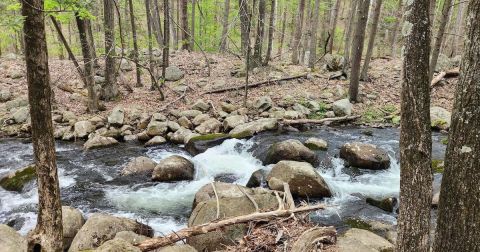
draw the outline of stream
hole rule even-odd
[[[383,198],[391,196],[398,197],[400,182],[400,168],[398,163],[399,141],[399,130],[394,128],[378,129],[367,129],[374,133],[370,137],[362,133],[366,128],[348,127],[335,128],[325,127],[303,132],[282,133],[272,132],[264,133],[247,140],[231,139],[200,154],[192,157],[180,146],[169,144],[147,148],[138,143],[123,143],[109,148],[86,151],[82,148],[83,142],[56,142],[57,160],[61,190],[62,204],[72,206],[82,211],[87,217],[94,212],[102,212],[138,220],[153,227],[157,235],[168,233],[185,227],[190,213],[194,195],[200,187],[215,180],[226,181],[245,185],[253,172],[261,168],[271,169],[271,165],[263,166],[261,160],[272,143],[291,138],[303,141],[310,137],[318,137],[326,140],[329,145],[328,151],[316,151],[322,163],[317,169],[331,189],[334,196],[323,200],[329,207],[311,214],[312,219],[320,224],[342,226],[345,219],[351,217],[383,221],[396,225],[396,215],[366,204],[365,197]],[[122,168],[132,158],[143,155],[158,161],[173,154],[185,156],[194,163],[196,171],[195,180],[172,183],[152,182],[148,177],[123,177],[119,175]],[[36,213],[37,195],[36,182],[33,181],[24,187],[21,193],[6,191],[0,187],[0,223],[8,223],[24,235],[36,225]],[[355,141],[374,144],[388,151],[391,161],[390,169],[381,171],[375,171],[344,167],[343,160],[338,157],[340,147],[345,143]],[[0,176],[11,171],[25,166],[33,162],[33,151],[31,143],[27,140],[15,139],[0,139]],[[439,133],[433,133],[433,159],[443,159],[445,147],[440,141],[447,136]],[[436,173],[434,187],[438,191],[440,175]]]

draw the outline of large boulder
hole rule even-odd
[[[447,130],[450,128],[451,122],[451,113],[447,110],[441,107],[431,107],[430,110],[431,124],[432,128],[442,130]]]
[[[263,96],[259,98],[258,98],[255,103],[254,106],[259,112],[262,112],[271,109],[273,105],[273,103],[272,99],[268,96]]]
[[[20,252],[27,251],[27,241],[23,236],[16,232],[16,230],[6,225],[2,224],[0,224],[0,250],[3,252]]]
[[[192,109],[201,111],[205,112],[209,110],[211,105],[206,102],[200,99],[196,101],[191,107]]]
[[[220,132],[221,124],[222,126],[221,122],[214,118],[209,118],[211,119],[208,119],[202,123],[197,127],[195,129],[198,133],[203,134],[209,134],[216,133]]]
[[[287,183],[289,185],[292,195],[303,197],[311,197],[315,198],[320,197],[330,197],[332,194],[327,184],[314,168],[308,162],[286,161],[281,161],[274,165],[267,178],[268,184],[271,189],[276,190],[283,191],[284,186],[283,183]]]
[[[165,80],[170,81],[176,81],[181,79],[184,77],[184,73],[181,69],[176,66],[170,66],[166,68],[165,75]]]
[[[14,119],[15,123],[19,123],[18,124],[26,122],[29,117],[29,108],[27,107],[22,107],[18,109],[13,113],[12,118]]]
[[[311,150],[302,144],[299,140],[293,139],[288,139],[290,140],[285,140],[271,145],[268,150],[267,154],[264,161],[264,164],[273,164],[283,160],[304,161],[308,162],[314,166],[319,166],[319,160],[316,154]]]
[[[122,170],[121,173],[123,176],[135,174],[147,174],[153,172],[154,169],[157,164],[156,162],[151,159],[147,157],[140,156],[135,158],[126,164]]]
[[[185,145],[185,148],[189,154],[194,155],[196,155],[204,152],[208,149],[215,146],[219,145],[225,141],[226,140],[231,138],[229,135],[221,133],[215,133],[217,134],[200,135],[191,137]]]
[[[230,131],[231,136],[232,135],[251,136],[257,133],[264,131],[270,130],[274,130],[278,128],[278,119],[274,118],[264,118],[262,119],[261,119],[236,126],[233,130]]]
[[[152,178],[154,181],[169,182],[179,181],[186,180],[193,180],[195,171],[193,163],[187,159],[181,156],[174,155],[161,160],[154,169],[152,174]]]
[[[100,246],[106,241],[113,239],[118,232],[125,231],[132,231],[138,234],[150,237],[153,237],[153,229],[146,225],[127,218],[117,217],[105,214],[97,214],[92,214],[75,236],[69,249],[69,252],[73,252],[85,250],[94,249]]]
[[[207,114],[199,114],[201,115],[197,115],[195,118],[194,117],[192,121],[193,125],[197,126],[210,119],[211,117]]]
[[[118,144],[118,141],[115,139],[111,137],[106,137],[98,135],[95,135],[95,136],[89,139],[84,143],[84,147],[86,150],[98,148],[106,147]]]
[[[266,178],[268,175],[267,171],[263,169],[256,170],[258,171],[253,172],[246,185],[246,187],[253,188],[257,187],[261,187],[265,182],[266,184]]]
[[[86,137],[95,130],[95,126],[89,121],[79,121],[74,124],[74,135],[79,138],[84,138]]]
[[[167,141],[164,137],[160,136],[156,136],[147,141],[144,145],[147,147],[159,145],[166,143]]]
[[[376,170],[388,169],[390,165],[390,159],[386,151],[374,145],[356,142],[347,143],[342,146],[340,152],[340,157],[347,161],[348,165],[353,166],[359,168],[367,169]]]
[[[353,105],[350,102],[348,98],[346,98],[344,99],[338,100],[333,103],[332,108],[336,116],[350,116],[352,113],[352,109]]]
[[[246,116],[242,115],[233,115],[225,118],[225,119],[223,122],[223,126],[224,130],[229,130],[234,128],[238,126],[239,125],[246,123],[248,118]]]
[[[187,244],[178,244],[180,245],[175,245],[163,247],[161,249],[160,248],[158,252],[197,252],[197,250],[193,247]]]
[[[26,167],[13,171],[6,175],[0,178],[0,187],[4,188],[6,190],[11,191],[15,191],[19,192],[23,190],[24,185],[36,178],[36,172],[35,167],[33,164]]]
[[[115,238],[116,239],[109,240],[104,243],[99,247],[94,251],[96,252],[141,252],[141,250],[137,247],[136,247],[127,241],[123,239]]]
[[[193,137],[192,135],[197,135],[189,130],[183,127],[181,127],[173,133],[169,133],[168,138],[171,142],[178,144],[184,144],[186,139]]]
[[[188,119],[192,119],[201,114],[202,114],[202,112],[198,110],[190,109],[192,110],[186,110],[182,111],[177,115],[180,117],[186,117]]]
[[[219,210],[219,216],[226,218],[244,215],[257,211],[252,203],[239,188],[240,186],[216,182],[215,189],[219,198],[218,202]],[[249,227],[244,224],[238,224],[224,228],[224,229],[189,238],[186,242],[199,251],[215,251],[224,248],[224,245],[231,245],[237,240],[242,238]],[[201,189],[195,198],[197,202],[188,222],[189,227],[210,222],[217,219],[217,202],[213,189],[210,184],[210,189],[206,186]],[[265,189],[254,190],[242,187],[245,193],[248,193],[258,205],[260,211],[264,211],[278,208],[278,203],[273,191]],[[208,193],[202,192],[206,190],[210,191]],[[200,192],[203,196],[199,196]],[[202,197],[202,200],[198,199]]]
[[[157,136],[161,136],[165,135],[168,131],[168,123],[166,122],[161,122],[152,120],[148,125],[147,128],[146,132],[150,137]]]
[[[62,217],[63,235],[63,239],[64,249],[68,249],[74,238],[85,222],[85,220],[82,214],[79,210],[72,207],[66,206],[62,206]]]
[[[351,228],[344,234],[338,237],[337,242],[339,252],[350,252],[354,251],[359,252],[394,252],[394,245],[382,237],[375,234],[369,231],[363,229]]]
[[[305,146],[312,150],[327,150],[328,148],[328,144],[325,140],[313,137],[311,138],[310,138],[305,141]]]
[[[149,237],[142,235],[140,235],[134,232],[130,231],[123,231],[116,233],[115,238],[116,239],[122,239],[132,244],[135,244],[140,243],[148,239],[149,239]]]
[[[336,54],[327,54],[324,56],[325,64],[325,68],[329,71],[338,71],[343,69],[344,68],[345,60],[343,56]]]
[[[108,117],[108,123],[111,125],[115,126],[119,126],[123,125],[125,116],[125,112],[123,107],[115,107],[112,111],[110,115]]]

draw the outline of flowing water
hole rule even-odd
[[[396,215],[365,204],[365,197],[398,197],[400,172],[398,161],[399,133],[397,129],[371,129],[374,136],[365,136],[360,128],[319,128],[307,132],[285,133],[265,133],[248,140],[231,139],[196,156],[192,157],[179,146],[173,145],[145,148],[140,144],[123,143],[114,147],[88,151],[83,151],[81,143],[57,142],[57,163],[59,168],[62,204],[78,208],[87,216],[96,212],[104,212],[119,216],[134,218],[153,227],[157,234],[168,233],[186,226],[195,192],[204,185],[219,179],[245,185],[253,172],[261,168],[269,170],[271,166],[263,166],[261,160],[269,146],[275,142],[291,138],[303,141],[310,137],[324,138],[329,144],[329,151],[316,151],[322,162],[317,169],[331,188],[334,196],[323,201],[331,207],[312,214],[312,219],[322,224],[331,224],[340,226],[345,218],[352,217],[381,220],[396,224]],[[129,178],[118,175],[123,165],[133,158],[144,155],[158,161],[171,155],[181,155],[189,159],[194,163],[196,171],[195,180],[173,183],[152,182],[146,177]],[[24,235],[35,226],[36,218],[37,192],[35,182],[30,182],[21,193],[5,191],[0,187],[0,223],[10,223]],[[357,141],[376,144],[388,151],[392,162],[389,169],[382,171],[370,171],[345,167],[342,160],[338,156],[340,146],[350,141]],[[30,142],[17,139],[0,139],[0,175],[29,164],[33,162],[32,146]],[[445,148],[440,142],[445,136],[433,134],[433,157],[443,159]]]

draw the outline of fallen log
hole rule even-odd
[[[56,85],[57,88],[65,92],[71,93],[71,94],[75,93],[75,92],[74,88],[71,87],[65,84],[61,84],[63,83]]]
[[[296,79],[305,78],[307,77],[307,74],[302,74],[300,75],[292,76],[279,79],[268,80],[250,84],[249,83],[248,88],[261,86],[264,85],[278,84],[280,81],[287,81]],[[239,86],[235,86],[224,88],[216,89],[207,91],[201,94],[223,93],[221,92],[244,89],[246,85],[237,85]]]
[[[460,73],[459,69],[457,68],[446,71],[443,71],[438,74],[435,78],[432,79],[431,83],[431,87],[433,87],[439,83],[439,82],[445,78],[451,78],[458,77]]]
[[[203,224],[201,225],[185,228],[165,236],[148,239],[136,245],[141,251],[149,251],[172,244],[190,237],[210,232],[228,226],[241,223],[245,223],[253,221],[267,220],[282,217],[288,217],[295,213],[311,211],[317,210],[326,208],[323,204],[316,204],[318,205],[307,206],[290,209],[282,209],[266,212],[257,212],[250,214],[231,218]]]
[[[302,119],[292,120],[284,119],[279,122],[280,123],[286,125],[305,124],[323,124],[333,122],[345,122],[354,120],[362,116],[358,115],[354,115],[356,116],[347,116],[330,118],[318,119]]]

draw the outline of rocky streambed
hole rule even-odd
[[[306,169],[319,181],[318,176],[329,190],[310,197],[315,191],[305,191],[292,179],[292,191],[298,200],[322,201],[329,205],[327,209],[311,213],[311,219],[323,225],[334,225],[340,230],[350,226],[370,225],[377,222],[391,227],[396,224],[396,203],[391,201],[391,210],[381,202],[398,198],[400,170],[398,162],[399,132],[395,128],[377,129],[342,127],[338,128],[324,127],[302,132],[265,132],[248,139],[224,139],[207,146],[197,155],[190,155],[183,146],[170,143],[147,147],[135,141],[130,141],[105,148],[85,150],[82,142],[57,142],[57,155],[63,204],[76,208],[87,218],[103,213],[135,219],[153,228],[152,234],[161,235],[187,226],[193,207],[200,196],[195,194],[201,189],[207,192],[203,197],[209,198],[208,186],[214,181],[224,182],[226,192],[236,191],[228,184],[252,185],[251,175],[261,169],[266,176],[258,175],[256,186],[276,188],[275,179],[284,180],[282,168],[276,163],[286,158],[302,164],[299,170]],[[37,192],[35,182],[31,181],[16,191],[10,191],[0,188],[0,223],[7,224],[25,235],[36,223]],[[29,165],[33,160],[31,143],[26,140],[14,139],[0,139],[0,177],[19,168]],[[358,163],[345,154],[345,143],[372,144],[381,151],[378,161],[385,160],[365,169],[365,163]],[[166,167],[174,155],[187,162],[188,172],[171,172],[154,176],[159,165]],[[433,159],[443,159],[445,147],[442,143],[445,136],[434,132]],[[280,143],[299,144],[302,151],[307,145],[312,150],[290,154]],[[125,169],[135,159],[145,170]],[[259,194],[259,200],[268,206],[270,198]],[[436,174],[436,189],[438,189],[440,175]],[[199,210],[194,212],[195,216],[206,215]],[[180,179],[174,179],[180,174]]]

